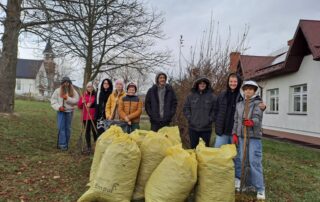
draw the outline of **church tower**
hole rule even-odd
[[[51,40],[49,39],[43,52],[44,58],[44,66],[47,76],[48,85],[47,88],[49,97],[53,93],[54,89],[54,84],[56,69],[56,65],[54,61],[54,54],[52,48]]]

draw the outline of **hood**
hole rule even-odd
[[[155,79],[155,83],[158,84],[158,80],[160,76],[160,75],[164,75],[166,79],[167,82],[167,75],[163,72],[159,72],[158,74],[157,72]]]
[[[244,81],[242,86],[241,87],[240,92],[242,97],[245,99],[244,93],[243,91],[243,87],[246,86],[253,86],[257,88],[256,92],[255,93],[251,99],[258,97],[259,97],[260,93],[260,90],[259,85],[254,81],[250,80],[248,81]]]
[[[231,92],[231,88],[229,86],[229,80],[231,76],[236,76],[238,81],[238,84],[235,90],[235,92],[239,92],[240,89],[242,85],[242,80],[239,75],[239,74],[234,73],[230,73],[227,80],[227,85],[226,83],[227,87],[227,91],[230,92]]]
[[[199,78],[195,80],[192,87],[192,91],[194,92],[198,92],[198,84],[202,82],[205,82],[207,85],[205,91],[209,91],[208,90],[212,91],[211,84],[210,80],[205,77],[199,77]]]

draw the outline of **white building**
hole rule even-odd
[[[50,41],[47,44],[45,49],[43,53],[45,58],[42,60],[38,60],[18,59],[17,63],[16,72],[16,86],[15,93],[16,95],[29,96],[34,97],[40,99],[44,99],[51,96],[54,88],[54,82],[57,76],[56,73],[56,65],[53,60],[54,58]]]
[[[306,20],[300,20],[293,39],[288,42],[288,47],[274,53],[268,56],[263,56],[241,55],[237,53],[231,53],[231,69],[241,74],[246,80],[250,79],[257,80],[262,89],[262,99],[267,104],[267,108],[264,114],[263,121],[263,134],[300,141],[312,144],[320,145],[320,21]]]

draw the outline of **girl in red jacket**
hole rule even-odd
[[[90,131],[92,131],[92,132],[94,140],[95,143],[97,139],[97,135],[95,127],[95,109],[94,102],[95,104],[96,95],[92,82],[89,82],[86,86],[86,90],[83,95],[80,99],[78,103],[78,108],[83,110],[82,111],[82,118],[85,129],[85,135],[87,146],[87,152],[85,153],[90,153],[91,151],[91,136]]]

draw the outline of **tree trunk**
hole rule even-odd
[[[6,18],[4,22],[4,33],[2,39],[3,48],[2,52],[2,56],[0,59],[0,84],[1,82],[0,89],[0,112],[7,113],[12,113],[14,109],[14,101],[16,78],[16,71],[18,48],[18,41],[21,24],[20,18],[21,6],[22,0],[7,0],[7,7]]]

